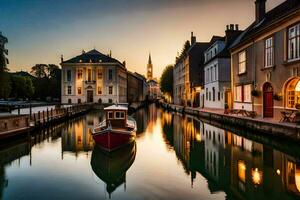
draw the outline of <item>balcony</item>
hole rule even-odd
[[[97,82],[94,80],[89,80],[85,81],[85,84],[95,84]]]

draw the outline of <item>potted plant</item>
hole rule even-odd
[[[277,101],[281,101],[282,99],[282,95],[281,95],[277,93],[276,93],[273,95],[273,99]]]
[[[260,91],[256,89],[255,89],[251,91],[251,95],[254,97],[259,97],[260,95]]]

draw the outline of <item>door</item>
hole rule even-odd
[[[264,117],[273,117],[274,104],[273,99],[273,89],[270,83],[266,83],[263,88],[263,113]]]
[[[93,91],[92,90],[88,90],[87,93],[87,102],[89,103],[93,102]]]

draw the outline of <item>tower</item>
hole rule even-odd
[[[147,67],[147,79],[149,80],[153,79],[153,67],[151,58],[151,54],[149,54],[149,57]]]

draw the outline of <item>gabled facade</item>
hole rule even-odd
[[[66,61],[61,61],[62,71],[62,81],[61,85],[62,89],[62,97],[61,99],[62,103],[79,103],[88,102],[111,103],[122,103],[127,102],[127,71],[125,65],[110,56],[107,56],[94,49],[88,52],[84,52],[80,55]]]
[[[233,97],[234,99],[233,104],[234,108],[240,109],[253,110],[257,112],[259,116],[266,117],[272,117],[279,118],[281,110],[289,109],[293,110],[300,105],[300,11],[300,1],[296,0],[287,0],[273,9],[266,13],[265,8],[266,0],[256,0],[256,20],[239,37],[234,43],[231,48],[232,66],[232,77]]]
[[[224,109],[226,103],[230,107],[231,97],[231,93],[230,89],[231,87],[230,58],[230,54],[228,48],[231,44],[242,31],[239,31],[238,26],[232,24],[227,26],[226,36],[222,37],[218,36],[213,36],[210,43],[211,45],[204,53],[205,59],[204,76],[205,74],[204,86],[204,90],[202,93],[202,97],[204,104],[200,107],[211,108],[215,108]]]

